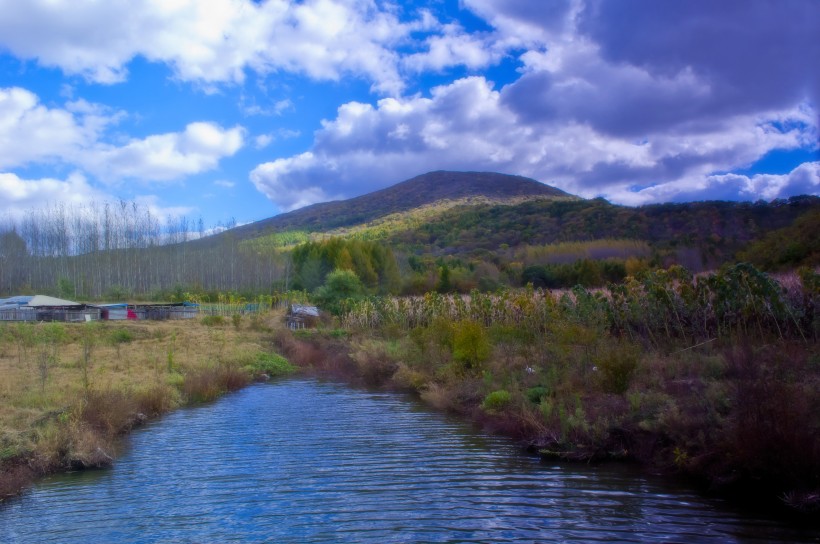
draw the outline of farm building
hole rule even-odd
[[[78,322],[99,320],[101,313],[99,309],[82,303],[41,295],[12,297],[0,300],[0,320],[9,321],[53,321]]]
[[[190,303],[130,304],[124,303],[102,304],[87,304],[40,295],[34,296],[17,296],[0,300],[0,321],[53,321],[80,322],[102,320],[156,320],[197,318],[199,312],[199,305]]]
[[[168,303],[146,304],[138,304],[128,305],[128,319],[147,320],[189,319],[198,317],[199,311],[199,305],[185,302],[183,303]]]
[[[100,309],[102,313],[102,319],[107,320],[157,320],[180,319],[189,319],[196,318],[199,313],[199,306],[196,304],[184,302],[186,303],[171,303],[137,304],[118,303],[97,305]]]
[[[101,320],[125,320],[129,318],[128,303],[112,303],[110,304],[100,304],[95,306],[101,310]]]
[[[288,329],[295,330],[314,327],[317,323],[319,319],[319,310],[316,306],[312,306],[296,304],[291,304],[286,315]]]

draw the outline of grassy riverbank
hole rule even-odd
[[[276,335],[278,350],[297,365],[364,384],[415,392],[432,406],[468,417],[488,428],[521,440],[546,457],[583,461],[628,460],[698,479],[714,492],[805,511],[820,509],[820,357],[818,350],[818,293],[811,276],[785,287],[747,267],[738,267],[708,278],[697,279],[675,271],[628,282],[620,292],[508,292],[503,294],[371,300],[353,306],[343,319],[345,329],[293,335],[285,330]]]
[[[24,323],[0,324],[0,448],[0,500],[17,493],[38,476],[63,470],[109,466],[116,456],[120,438],[133,427],[178,407],[212,400],[226,392],[237,389],[262,376],[286,372],[292,367],[272,352],[270,344],[271,326],[281,320],[281,315],[271,315],[233,320],[214,317],[196,320],[153,322],[109,322],[72,324],[52,323]]]

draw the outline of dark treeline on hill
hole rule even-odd
[[[787,227],[802,213],[820,210],[820,200],[816,197],[796,197],[787,201],[763,202],[705,202],[651,205],[635,208],[613,205],[601,199],[569,201],[535,200],[513,205],[482,205],[449,209],[435,222],[424,225],[415,230],[395,234],[390,241],[437,254],[468,253],[483,250],[493,250],[506,246],[553,244],[563,242],[615,239],[644,240],[671,258],[676,258],[675,250],[699,249],[707,266],[712,266],[732,257],[738,250],[772,230]]]
[[[135,203],[31,211],[21,219],[0,224],[0,294],[49,293],[68,298],[117,300],[136,297],[167,298],[185,293],[233,292],[250,295],[297,289],[313,292],[322,287],[333,270],[346,270],[355,275],[364,294],[489,291],[532,284],[536,287],[602,286],[646,270],[679,264],[696,273],[741,260],[770,271],[820,264],[817,232],[820,219],[820,197],[805,196],[770,202],[702,202],[650,205],[635,208],[611,204],[602,199],[583,200],[528,178],[489,173],[433,172],[351,200],[319,204],[207,237],[202,224],[183,219],[163,221]]]
[[[752,243],[746,249],[739,253],[739,258],[753,263],[766,270],[781,269],[787,267],[809,266],[813,267],[820,266],[820,209],[815,208],[800,216],[791,225],[767,233],[763,238]]]
[[[508,205],[489,205],[461,206],[444,211],[439,217],[416,228],[393,233],[386,237],[386,243],[426,264],[426,268],[411,264],[414,271],[439,269],[445,263],[457,277],[455,290],[464,291],[498,283],[520,285],[532,283],[537,287],[601,286],[646,269],[680,264],[695,272],[717,268],[726,263],[747,260],[769,271],[817,265],[820,259],[817,237],[817,218],[820,214],[820,200],[816,197],[795,197],[788,200],[771,202],[704,202],[652,205],[635,208],[613,205],[601,199],[566,201],[534,200]],[[428,290],[434,282],[416,277],[413,292]]]
[[[84,207],[57,206],[28,212],[21,220],[0,222],[0,296],[31,293],[48,293],[67,298],[122,300],[136,296],[163,299],[190,289],[266,293],[287,273],[287,258],[278,254],[243,251],[230,231],[208,247],[193,245],[190,241],[206,234],[202,223],[182,218],[162,220],[146,207],[134,202],[120,202],[115,204],[94,204]]]

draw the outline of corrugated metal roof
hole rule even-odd
[[[319,317],[319,309],[315,306],[293,304],[291,307],[291,313],[298,315],[305,315],[315,317]]]
[[[81,303],[66,300],[42,295],[36,295],[26,304],[31,307],[74,306],[82,306]]]
[[[35,297],[31,296],[14,296],[4,299],[0,299],[0,305],[22,305],[27,303]]]

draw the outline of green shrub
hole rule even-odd
[[[1,448],[0,449],[0,462],[17,457],[19,454],[17,447],[13,446],[6,446]]]
[[[219,315],[207,315],[202,318],[202,324],[210,327],[215,326],[222,326],[224,323],[224,318]]]
[[[456,324],[453,339],[453,355],[455,360],[463,364],[466,369],[477,369],[489,356],[492,349],[485,330],[479,323],[469,320],[465,320]]]
[[[546,387],[540,386],[534,386],[536,387],[529,388],[526,392],[526,396],[529,401],[535,404],[540,404],[542,399],[549,393]]]
[[[397,388],[418,392],[424,391],[428,384],[428,379],[426,375],[410,368],[404,364],[400,363],[396,371],[390,379]]]
[[[453,346],[454,324],[448,319],[439,316],[435,316],[429,326],[418,326],[411,329],[409,335],[411,339],[417,346],[421,350],[426,354],[432,347],[445,349],[449,352]]]
[[[335,315],[341,315],[344,310],[348,308],[350,301],[361,299],[365,293],[365,288],[360,279],[353,271],[345,269],[337,269],[327,275],[324,285],[316,290],[314,297],[320,306]]]
[[[482,408],[488,412],[495,413],[503,411],[511,402],[512,398],[510,393],[505,390],[498,390],[492,392],[487,395],[482,403]]]
[[[181,389],[184,383],[184,376],[178,372],[172,372],[168,374],[166,379],[166,383],[171,386],[178,388],[176,389]]]
[[[629,387],[633,376],[637,368],[640,355],[637,347],[624,343],[620,343],[607,349],[600,355],[596,359],[601,385],[605,392],[619,394],[625,393]]]
[[[252,366],[252,370],[257,373],[263,373],[272,376],[277,376],[286,375],[295,372],[296,368],[286,359],[280,355],[273,353],[260,353],[255,362]]]
[[[240,314],[233,314],[231,317],[232,323],[234,327],[238,330],[240,328],[242,317]]]
[[[133,341],[134,337],[132,333],[129,330],[122,328],[112,330],[109,338],[111,343],[116,345],[119,344],[129,343]]]
[[[525,345],[535,342],[535,336],[531,330],[516,324],[506,325],[493,324],[489,328],[489,336],[492,342],[496,344]]]
[[[540,411],[545,421],[550,422],[553,418],[555,406],[555,402],[550,398],[546,398],[541,401],[539,407]]]

